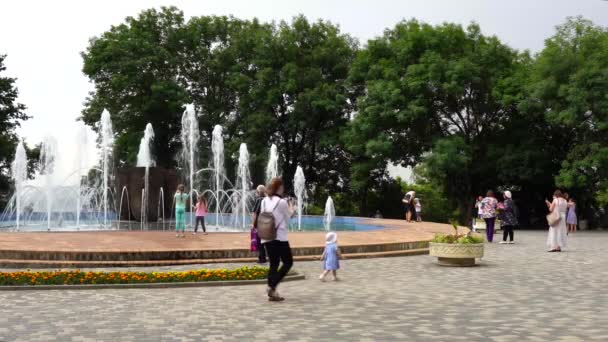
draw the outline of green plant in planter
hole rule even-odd
[[[447,234],[437,233],[430,242],[437,243],[460,244],[474,244],[483,243],[484,241],[482,237],[476,234],[472,234],[470,231],[468,234],[458,234],[458,222],[455,220],[450,220],[451,225],[454,229],[454,234]]]

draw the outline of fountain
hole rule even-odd
[[[45,182],[45,186],[47,218],[47,230],[50,231],[51,227],[53,195],[53,177],[55,169],[55,165],[57,156],[57,142],[55,138],[51,136],[46,136],[43,140],[40,155],[40,174],[44,176]]]
[[[151,144],[154,138],[154,132],[151,123],[148,123],[145,128],[144,135],[141,140],[139,148],[137,159],[137,167],[145,167],[144,184],[143,195],[141,207],[142,207],[142,218],[141,222],[142,228],[147,222],[147,215],[149,196],[149,171],[150,167],[156,166],[154,160],[151,154]]]
[[[100,147],[102,154],[103,190],[102,188],[103,194],[103,226],[107,228],[108,196],[108,186],[111,156],[113,149],[113,135],[112,124],[110,114],[105,108],[101,115],[100,127],[101,143]]]
[[[26,154],[25,149],[22,142],[19,142],[17,146],[13,163],[12,168],[12,177],[14,181],[15,185],[16,219],[16,230],[18,231],[20,227],[21,205],[21,200],[23,187],[24,183],[27,178],[27,158]]]
[[[182,154],[182,158],[186,167],[184,168],[188,170],[189,179],[190,199],[192,199],[193,191],[195,187],[194,178],[196,168],[195,161],[195,156],[197,151],[198,141],[200,136],[199,131],[198,122],[193,104],[186,105],[186,109],[183,114],[181,122],[182,126],[181,135],[182,147],[183,145]],[[192,226],[194,217],[191,215],[190,220]]]
[[[298,230],[301,230],[301,218],[306,194],[305,193],[305,177],[301,166],[297,166],[296,172],[294,176],[294,189],[297,200],[297,208],[296,206],[297,211],[298,221]]]
[[[272,144],[270,149],[269,154],[268,162],[266,168],[266,184],[270,183],[271,179],[278,176],[278,157],[277,146],[274,144]]]
[[[240,143],[237,174],[236,187],[239,191],[234,212],[236,214],[237,220],[240,213],[241,228],[245,229],[247,225],[248,210],[247,205],[249,194],[250,179],[249,168],[249,155],[246,143]]]
[[[211,146],[213,167],[215,179],[215,198],[216,224],[216,228],[219,228],[220,220],[220,214],[221,192],[223,188],[223,184],[225,175],[224,164],[224,147],[222,131],[222,125],[216,125],[213,130],[212,135],[212,142]]]
[[[77,172],[78,183],[77,187],[76,220],[76,224],[77,230],[80,226],[80,216],[82,208],[82,183],[83,171],[85,171],[85,178],[87,175],[87,163],[88,149],[87,151],[88,144],[87,129],[84,123],[80,122],[77,134],[76,141],[76,154],[75,165]]]
[[[332,222],[335,216],[335,210],[333,200],[329,195],[328,197],[325,206],[324,216],[323,220],[323,224],[326,231],[330,231]]]

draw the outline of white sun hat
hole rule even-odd
[[[326,234],[326,244],[328,244],[335,243],[337,240],[337,234],[334,232],[330,232]]]

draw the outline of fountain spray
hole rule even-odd
[[[183,148],[182,153],[183,159],[189,172],[190,199],[192,199],[194,188],[194,176],[196,168],[195,161],[195,156],[197,149],[199,138],[199,128],[195,110],[193,104],[188,104],[182,116],[182,122],[181,139]],[[193,225],[193,214],[191,214],[191,225]]]
[[[274,178],[278,176],[278,157],[277,146],[274,144],[272,144],[270,149],[269,154],[268,162],[266,168],[266,184],[270,183],[273,177]]]
[[[306,197],[305,190],[305,178],[303,170],[300,166],[297,166],[296,172],[294,176],[294,187],[295,193],[297,200],[297,204],[298,226],[298,230],[301,230],[301,218],[304,205],[305,195]]]
[[[87,129],[84,123],[80,122],[76,138],[76,166],[78,181],[77,189],[76,218],[76,224],[77,230],[80,226],[80,217],[82,206],[82,176],[83,170],[85,170],[87,166],[87,158],[88,154],[87,145],[88,144]]]
[[[325,206],[324,217],[323,221],[325,230],[330,232],[332,222],[335,217],[335,210],[333,200],[330,195],[328,197]]]
[[[40,173],[45,175],[45,185],[47,217],[47,229],[50,230],[51,226],[52,197],[53,174],[54,174],[57,155],[57,142],[55,138],[51,136],[47,136],[43,139],[40,157]]]
[[[216,125],[213,130],[212,135],[212,143],[211,147],[213,158],[212,160],[215,173],[216,208],[216,227],[219,227],[220,193],[223,185],[223,179],[220,178],[224,175],[224,147],[222,131],[222,125]]]
[[[103,193],[104,227],[107,227],[107,217],[108,193],[109,165],[113,147],[113,135],[112,124],[110,114],[105,108],[101,115],[100,127],[101,141],[102,159],[103,181]]]
[[[250,181],[249,166],[249,155],[246,143],[240,143],[239,154],[237,176],[237,189],[241,189],[240,202],[241,200],[240,207],[242,219],[242,228],[245,229],[246,227],[246,219],[248,214],[247,209],[247,197],[249,190]]]
[[[137,167],[145,167],[144,184],[142,208],[142,230],[147,220],[147,216],[149,196],[149,168],[155,166],[154,160],[151,154],[151,145],[154,138],[154,133],[153,128],[151,123],[148,123],[145,128],[144,135],[141,140],[138,154],[137,159]]]
[[[15,156],[12,167],[12,177],[14,181],[15,185],[16,217],[16,228],[19,232],[20,225],[21,203],[21,198],[22,194],[23,184],[27,178],[27,158],[26,154],[25,149],[22,142],[19,142],[16,149]]]

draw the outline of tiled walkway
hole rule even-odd
[[[0,292],[0,340],[48,341],[320,341],[608,341],[608,233],[584,232],[570,237],[568,249],[562,253],[546,253],[544,244],[545,232],[517,232],[515,245],[488,245],[481,266],[472,268],[445,268],[435,265],[429,255],[342,261],[341,282],[320,283],[316,278],[320,271],[320,262],[298,262],[295,267],[309,276],[307,280],[283,284],[279,290],[288,299],[282,303],[267,303],[262,285],[218,288],[105,290],[91,291],[44,291]],[[198,266],[180,266],[179,270]]]

